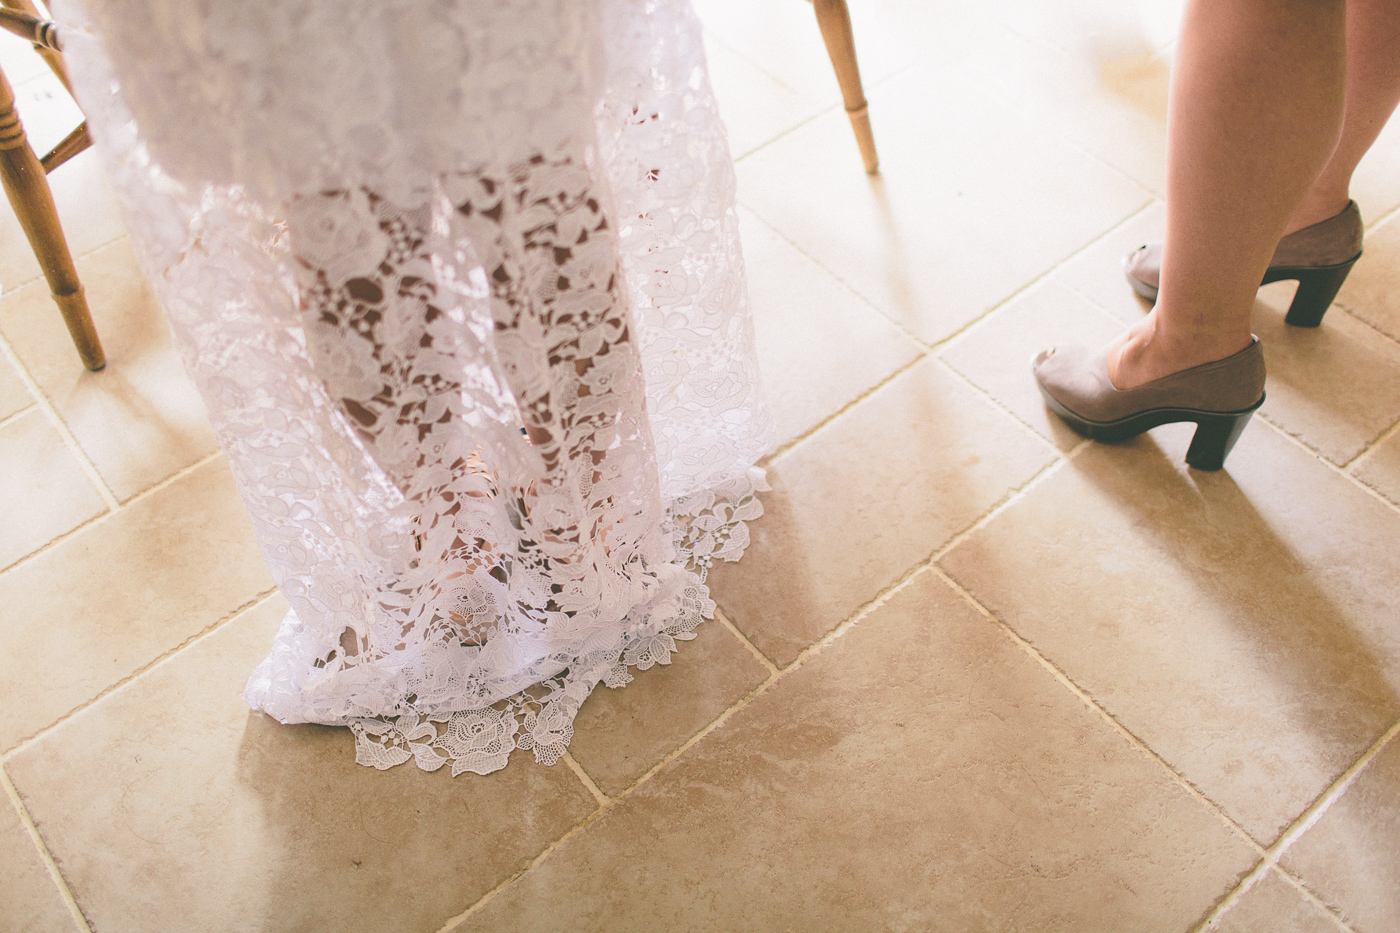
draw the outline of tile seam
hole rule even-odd
[[[1306,887],[1278,863],[1292,845],[1317,823],[1326,812],[1355,782],[1370,763],[1400,731],[1399,719],[1379,737],[1306,808],[1293,821],[1263,853],[1263,860],[1255,870],[1222,900],[1197,929],[1198,933],[1206,933],[1214,927],[1224,915],[1259,879],[1268,869],[1273,868],[1295,887]],[[1310,900],[1324,908],[1329,915],[1340,922],[1331,908],[1308,892]]]
[[[841,405],[823,420],[778,447],[764,458],[764,464],[770,464],[794,449],[871,396],[883,389],[893,381],[929,357],[929,352],[921,347],[919,354],[912,360],[894,370],[881,380]]]
[[[816,642],[809,645],[790,663],[753,688],[694,734],[671,751],[618,794],[611,798],[609,807],[601,807],[567,831],[526,866],[503,881],[460,914],[448,919],[437,933],[450,933],[517,880],[542,863],[560,846],[579,833],[605,812],[623,801],[667,766],[724,724],[729,719],[794,671],[799,669],[810,659],[888,601],[928,567],[926,562],[910,570],[906,575],[856,610],[854,614],[841,623]]]
[[[1400,505],[1393,503],[1378,491],[1372,488],[1350,472],[1334,463],[1302,440],[1262,413],[1256,413],[1256,419],[1261,421],[1285,439],[1316,459],[1353,486],[1381,504],[1387,510],[1400,515]]]
[[[91,933],[91,929],[76,900],[68,884],[47,846],[44,842],[18,792],[4,767],[0,764],[0,783],[3,783],[5,792],[43,864],[49,877],[65,905],[77,929],[86,933]]]
[[[1078,685],[1008,624],[988,609],[937,563],[930,563],[930,569],[986,619],[998,628],[1024,652],[1039,664],[1133,747],[1159,766],[1170,778],[1172,782],[1201,804],[1228,830],[1242,841],[1260,857],[1264,856],[1265,849],[1203,792],[1168,764],[1160,755],[1113,716]]]
[[[779,670],[772,660],[762,653],[736,625],[729,618],[722,608],[717,605],[713,620],[718,622],[740,641],[765,669],[770,677],[776,675]]]
[[[129,233],[126,229],[123,221],[122,232],[80,253],[70,253],[75,263],[79,260],[84,259],[124,238],[129,237]],[[36,274],[12,284],[0,286],[6,292],[12,292],[46,280],[42,269]],[[141,272],[142,280],[145,281],[144,272]]]
[[[30,404],[0,419],[0,430],[6,429],[6,427],[38,409],[39,407],[37,402],[31,402]]]
[[[933,359],[956,379],[962,382],[976,394],[1013,420],[1029,435],[1053,452],[1057,459],[1063,456],[1064,452],[1049,438],[1042,434],[1027,422],[1018,416],[993,395],[955,367],[940,355],[934,355]]]
[[[178,645],[168,649],[136,670],[107,686],[94,696],[71,709],[58,718],[17,742],[14,746],[0,754],[0,765],[6,763],[32,745],[46,738],[65,723],[168,662],[187,649],[196,645],[272,597],[279,591],[275,586],[262,592],[197,633],[188,637]]]
[[[1282,866],[1275,864],[1272,869],[1303,898],[1321,910],[1330,918],[1341,933],[1356,933],[1353,927],[1335,910],[1315,894],[1300,880]]]
[[[611,807],[612,801],[596,784],[580,763],[566,750],[561,755],[566,764],[593,797],[600,808]]]
[[[167,477],[118,504],[117,508],[94,516],[71,529],[52,538],[44,544],[0,569],[0,575],[16,569],[83,532],[117,517],[130,508],[163,489],[188,476],[199,469],[222,456],[222,450],[216,450],[193,463],[179,469]]]
[[[1357,467],[1363,464],[1375,451],[1386,443],[1400,431],[1400,418],[1396,422],[1380,433],[1372,444],[1340,467],[1342,469],[1350,474]]]
[[[98,494],[109,511],[120,507],[117,498],[68,427],[11,345],[8,339],[0,334],[0,353],[5,356],[14,368],[38,407],[45,415],[46,421],[59,435],[68,451],[74,458],[90,483]]]

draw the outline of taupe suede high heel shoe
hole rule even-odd
[[[1034,360],[1033,369],[1039,388],[1049,407],[1079,433],[1106,442],[1124,440],[1162,424],[1191,420],[1197,427],[1185,461],[1199,470],[1219,470],[1253,414],[1264,403],[1265,361],[1257,336],[1248,348],[1224,359],[1195,367],[1128,390],[1118,390],[1109,378],[1106,349],[1095,351],[1077,345],[1041,352]]]
[[[1286,323],[1296,326],[1317,327],[1362,251],[1363,230],[1361,217],[1355,202],[1351,200],[1343,211],[1332,217],[1289,234],[1279,241],[1261,285],[1287,280],[1298,280],[1298,288],[1286,317]],[[1153,243],[1140,247],[1125,258],[1125,274],[1134,291],[1150,301],[1156,302],[1160,281],[1161,243]]]

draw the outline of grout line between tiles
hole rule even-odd
[[[130,236],[124,225],[120,233],[80,253],[71,253],[75,263],[103,249],[124,238]],[[2,287],[5,292],[13,292],[44,280],[44,275],[42,270],[30,277]]]
[[[36,399],[36,406],[45,413],[46,419],[59,434],[65,445],[101,498],[108,510],[114,510],[120,506],[118,501],[72,433],[22,362],[7,339],[0,335],[0,354],[6,356],[32,397]]]
[[[260,605],[279,591],[275,586],[258,595],[179,644],[167,650],[138,669],[104,688],[96,695],[63,714],[62,716],[21,740],[11,748],[0,755],[0,764],[7,762],[31,745],[43,739],[68,721],[119,690],[169,661],[186,649],[193,646]]]
[[[104,523],[156,493],[182,479],[221,456],[222,450],[216,450],[193,463],[181,468],[171,475],[134,495],[114,509],[94,516],[80,524],[54,537],[41,546],[21,557],[5,567],[0,568],[0,574],[17,568],[65,542],[69,539],[97,525]]]
[[[1349,483],[1380,503],[1389,511],[1400,514],[1400,505],[1393,503],[1380,493],[1343,468],[1339,466],[1309,446],[1301,439],[1290,432],[1277,423],[1261,413],[1256,413],[1256,418],[1274,430],[1288,441],[1299,447]]]
[[[928,357],[927,351],[923,350],[921,344],[921,351],[914,359],[894,370],[885,377],[843,404],[817,424],[809,428],[774,450],[764,458],[764,466],[771,463],[817,433],[863,401],[880,390],[903,374],[916,366]]]
[[[1311,891],[1298,879],[1280,865],[1273,865],[1274,871],[1302,897],[1310,903],[1324,912],[1333,922],[1337,929],[1343,933],[1356,933],[1352,926],[1330,906],[1323,901]]]
[[[1011,490],[985,513],[966,528],[952,537],[935,551],[928,562],[932,563],[940,560],[964,540],[997,518],[1005,511],[1026,497],[1037,487],[1046,482],[1075,458],[1093,442],[1085,438],[1069,451],[1059,455],[1020,486]]]
[[[1236,888],[1226,895],[1197,927],[1194,933],[1206,933],[1214,928],[1229,909],[1272,867],[1297,887],[1303,886],[1278,864],[1287,850],[1321,818],[1325,813],[1351,786],[1370,763],[1400,731],[1400,721],[1396,721],[1349,767],[1324,790],[1263,853],[1263,861]],[[1333,911],[1313,896],[1313,901],[1323,907],[1332,916]]]
[[[1339,467],[1350,475],[1353,470],[1393,437],[1400,432],[1400,420],[1398,420],[1379,435],[1374,442],[1351,460]]]
[[[717,607],[713,618],[733,634],[765,668],[768,672],[770,677],[776,676],[779,672],[778,667],[752,643],[749,639],[728,617],[721,608]]]
[[[15,810],[58,892],[69,912],[78,930],[91,933],[91,929],[77,904],[73,894],[46,845],[43,841],[28,811],[6,771],[0,766],[0,781]]]
[[[522,876],[544,861],[564,843],[582,831],[605,812],[625,799],[668,765],[721,726],[731,717],[793,672],[801,668],[806,662],[896,595],[927,567],[926,562],[913,568],[899,580],[887,587],[823,637],[806,648],[787,666],[777,670],[766,680],[755,687],[684,742],[675,748],[614,797],[610,798],[610,806],[602,806],[562,835],[527,865],[503,881],[460,914],[447,920],[437,933],[450,933]]]
[[[1265,854],[1264,848],[1207,796],[1177,772],[1158,754],[1114,717],[1028,641],[988,609],[935,562],[930,562],[929,569],[961,596],[979,613],[999,628],[1016,644],[1140,752],[1156,763],[1167,772],[1175,783],[1204,806],[1227,828],[1260,856]]]
[[[1057,457],[1062,456],[1062,452],[1051,439],[1042,434],[1000,402],[996,397],[959,370],[941,356],[933,356],[934,360],[945,369],[956,379],[962,382],[976,394],[1017,423],[1029,435],[1051,450]]]
[[[0,419],[0,430],[2,430],[23,417],[38,409],[38,404],[32,401],[30,404]]]
[[[603,792],[598,787],[582,766],[569,752],[565,751],[561,756],[570,769],[595,799],[601,809],[611,807],[613,801]]]

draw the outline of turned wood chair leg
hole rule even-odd
[[[849,13],[846,0],[813,0],[816,17],[842,92],[845,107],[854,131],[866,171],[871,174],[877,173],[879,164],[857,62]]]
[[[56,210],[44,170],[28,143],[16,110],[13,89],[0,71],[0,180],[48,281],[53,298],[59,308],[85,367],[93,372],[102,369],[106,361]]]

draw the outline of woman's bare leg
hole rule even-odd
[[[1347,0],[1347,85],[1344,121],[1340,141],[1327,164],[1295,211],[1284,232],[1289,233],[1339,214],[1350,200],[1350,182],[1357,165],[1373,143],[1400,101],[1400,4],[1392,0]]]
[[[1346,0],[1189,0],[1172,81],[1168,121],[1167,233],[1163,252],[1160,293],[1154,311],[1118,339],[1109,352],[1109,374],[1119,389],[1131,388],[1172,373],[1232,355],[1250,344],[1250,317],[1259,284],[1276,245],[1297,208],[1338,147],[1346,90]]]

